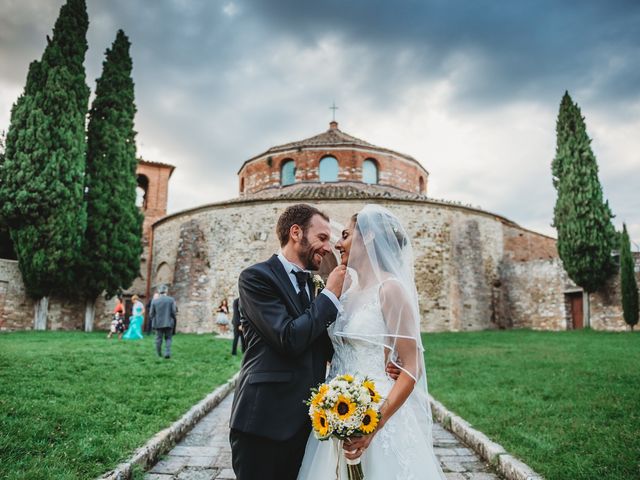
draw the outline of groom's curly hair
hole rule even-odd
[[[313,206],[306,204],[296,204],[286,208],[284,212],[280,216],[277,223],[276,230],[281,246],[285,246],[289,240],[289,234],[291,227],[295,224],[299,225],[305,234],[314,215],[319,215],[327,221],[330,221],[328,216]]]

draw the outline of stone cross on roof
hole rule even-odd
[[[331,107],[328,108],[332,110],[333,110],[333,119],[332,119],[335,123],[335,111],[340,108],[336,106],[334,101]]]

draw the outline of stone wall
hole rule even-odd
[[[33,326],[35,301],[27,295],[17,262],[12,260],[0,259],[0,331],[32,330]],[[47,324],[47,329],[56,330],[83,330],[85,306],[82,300],[76,301],[51,297],[49,301]],[[106,300],[101,295],[96,302],[96,315],[94,328],[98,330],[108,330],[111,320],[111,313],[115,305],[115,299]]]
[[[527,261],[515,261],[508,257],[500,264],[500,289],[502,312],[505,323],[501,326],[505,328],[526,328],[550,330],[566,330],[568,326],[563,293],[567,287],[567,279],[559,258],[547,259],[534,259]]]
[[[413,241],[416,270],[416,281],[423,320],[422,327],[425,331],[464,331],[498,327],[494,291],[494,284],[499,280],[499,268],[503,253],[503,224],[499,217],[479,211],[429,202],[390,201],[377,201],[399,216]],[[170,293],[177,299],[179,311],[179,330],[184,331],[210,331],[214,328],[213,321],[214,310],[223,296],[231,301],[237,294],[237,279],[240,272],[249,265],[266,259],[279,249],[274,229],[278,216],[292,201],[272,200],[219,204],[168,217],[154,225],[154,248],[152,269],[155,276],[161,275],[162,269],[173,272],[174,280]],[[352,214],[364,207],[365,201],[326,200],[315,203],[332,218],[336,241],[342,223],[346,223]],[[197,247],[184,239],[197,239]],[[153,278],[153,284],[163,283]]]
[[[624,321],[623,316],[619,274],[616,274],[610,278],[605,287],[590,296],[591,322],[591,327],[597,330],[624,331],[629,328]],[[634,252],[636,282],[640,285],[640,253]]]
[[[568,278],[557,255],[554,239],[523,229],[499,216],[473,209],[427,201],[379,200],[374,203],[379,203],[398,215],[412,240],[415,262],[415,276],[424,331],[460,331],[496,328],[527,328],[551,330],[564,330],[572,327],[566,295],[579,289]],[[279,248],[274,229],[278,216],[293,201],[273,199],[229,202],[200,208],[166,217],[155,224],[153,251],[149,281],[152,288],[167,283],[178,304],[178,330],[186,332],[211,332],[214,328],[214,311],[223,297],[231,302],[237,294],[237,279],[243,268],[272,256]],[[0,260],[0,331],[32,329],[34,301],[27,297],[16,260]],[[618,331],[627,329],[622,318],[618,275],[614,275],[601,292],[591,295],[591,324],[594,329]],[[50,298],[47,329],[83,330],[84,302]],[[332,217],[332,241],[337,241],[343,225],[355,213],[373,200],[323,200],[313,202]],[[115,300],[97,300],[95,329],[108,329]],[[139,277],[134,285],[136,293],[144,295],[144,277]],[[635,254],[637,278],[640,284],[640,254]]]
[[[33,325],[34,317],[34,302],[27,297],[17,261],[13,260],[0,259],[0,331],[5,331],[31,329]]]
[[[569,277],[563,267],[560,259],[557,255],[544,258],[547,253],[553,253],[550,244],[545,247],[543,239],[539,248],[530,250],[531,242],[523,242],[527,247],[526,251],[505,252],[505,257],[500,267],[502,303],[505,309],[504,314],[508,321],[504,328],[528,328],[544,330],[565,330],[573,328],[567,294],[582,293],[585,315],[587,309],[585,293]],[[594,330],[623,331],[628,329],[622,315],[622,311],[619,274],[615,273],[600,290],[590,296],[590,324]],[[634,253],[636,280],[640,285],[640,253]],[[527,252],[536,254],[527,258]]]
[[[151,224],[166,215],[168,191],[168,182],[174,167],[170,165],[140,160],[136,171],[137,175],[146,177],[148,186],[143,211],[144,215],[143,232],[143,251],[140,261],[140,273],[129,288],[124,293],[126,297],[137,293],[146,304],[147,273],[150,250]],[[17,261],[0,259],[0,330],[27,330],[33,328],[34,302],[26,293]],[[84,330],[85,305],[83,300],[68,300],[51,297],[49,303],[47,329]],[[96,309],[94,329],[106,330],[110,327],[112,313],[115,305],[115,298],[105,300],[102,294],[96,301]]]

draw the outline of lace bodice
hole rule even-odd
[[[385,397],[393,385],[392,380],[385,375],[385,358],[384,337],[387,332],[387,328],[382,313],[378,291],[379,285],[362,290],[348,291],[343,294],[341,301],[345,303],[356,300],[361,304],[355,309],[351,309],[354,313],[347,323],[348,327],[345,332],[349,337],[336,335],[334,323],[329,329],[329,335],[333,344],[334,352],[328,377],[330,379],[345,373],[367,376],[375,382],[381,394]]]

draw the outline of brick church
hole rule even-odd
[[[501,215],[451,201],[434,200],[428,196],[429,174],[421,162],[411,156],[361,140],[343,132],[335,121],[319,135],[273,147],[239,164],[237,197],[166,215],[171,165],[142,160],[138,164],[138,203],[145,216],[140,275],[125,294],[126,300],[135,292],[146,301],[160,285],[166,285],[179,306],[178,331],[202,333],[214,331],[215,308],[224,297],[230,301],[237,295],[237,277],[244,267],[265,259],[279,249],[274,227],[280,213],[289,205],[301,202],[312,203],[331,216],[334,242],[351,215],[370,203],[381,204],[399,216],[412,240],[415,258],[415,274],[424,331],[456,331],[513,328],[564,330],[585,327],[585,294],[567,278],[557,253],[554,239],[524,228]],[[31,329],[33,322],[33,301],[26,296],[15,260],[0,259],[0,330]],[[603,291],[592,295],[590,325],[597,330],[623,330],[618,276],[613,277]],[[48,329],[82,329],[84,305],[54,299],[50,302]],[[114,300],[98,299],[95,328],[107,329]],[[326,256],[320,271],[325,274],[337,264],[337,258]]]

